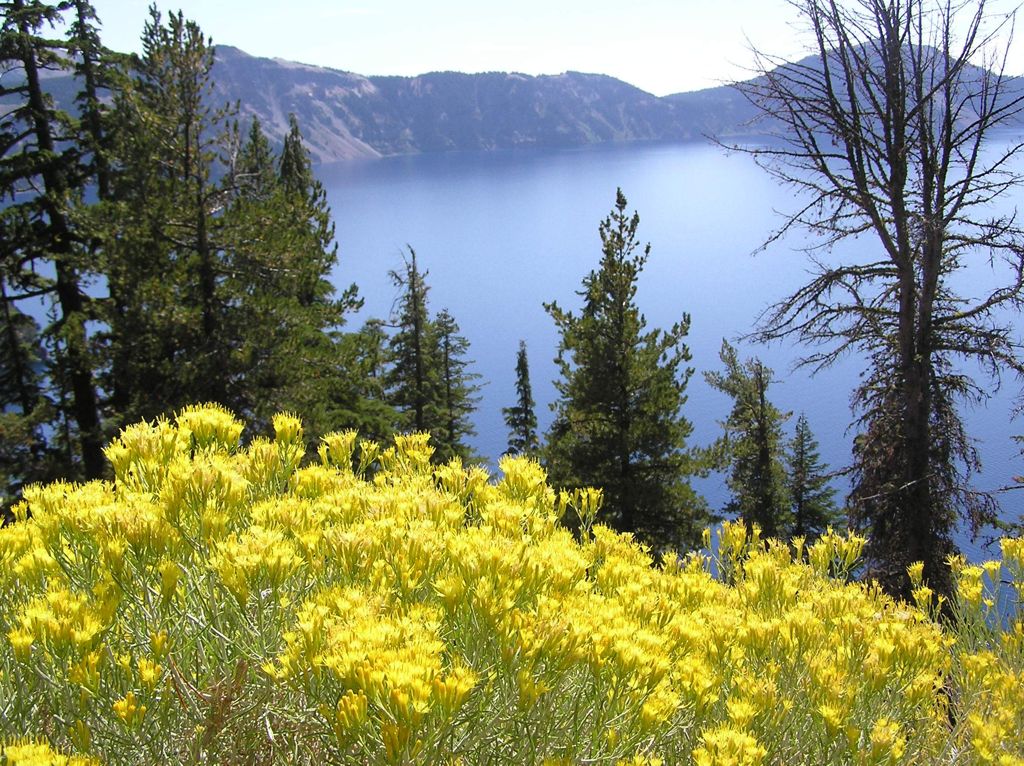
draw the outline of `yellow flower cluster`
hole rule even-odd
[[[911,568],[917,607],[895,603],[870,585],[850,581],[865,540],[831,532],[812,544],[766,541],[737,522],[706,536],[707,550],[655,564],[646,549],[600,524],[600,491],[554,492],[536,461],[503,458],[498,479],[457,461],[434,467],[426,435],[400,435],[389,448],[347,432],[327,435],[314,457],[305,456],[301,422],[289,414],[274,418],[274,436],[241,444],[242,424],[221,408],[206,406],[186,409],[175,420],[130,426],[107,449],[115,481],[28,488],[15,525],[0,530],[0,678],[0,708],[5,714],[0,764],[269,763],[580,763],[763,766],[770,764],[1024,764],[1024,622],[997,605],[1024,582],[1024,542],[1004,540],[1002,562],[974,566],[952,561],[959,585],[954,622],[942,627],[920,568]]]
[[[92,758],[75,755],[69,756],[53,750],[48,743],[39,741],[25,740],[14,740],[5,745],[0,742],[0,763],[4,766],[99,766],[99,761]]]

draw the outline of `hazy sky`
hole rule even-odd
[[[501,3],[477,0],[181,0],[159,8],[185,11],[217,43],[234,45],[252,54],[287,59],[365,74],[413,75],[435,70],[480,71],[516,71],[532,74],[551,74],[571,70],[610,74],[658,95],[717,85],[733,79],[742,79],[750,61],[747,40],[770,52],[795,58],[805,51],[792,7],[784,0],[634,0],[630,3],[601,0],[512,0]],[[105,44],[121,51],[137,50],[139,36],[147,14],[148,0],[93,0],[103,23]],[[1024,73],[1023,53],[1011,61],[1010,72]],[[1012,0],[997,0],[993,5],[1009,7]]]

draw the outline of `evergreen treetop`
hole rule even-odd
[[[604,489],[604,518],[617,530],[630,532],[658,550],[697,546],[707,515],[705,505],[688,481],[699,470],[695,453],[685,445],[692,426],[681,414],[687,384],[693,370],[686,366],[691,356],[684,342],[690,324],[688,315],[667,330],[647,330],[646,321],[635,302],[637,280],[649,254],[651,245],[641,247],[636,237],[640,216],[626,214],[627,200],[619,189],[613,211],[598,227],[603,250],[600,265],[583,279],[582,308],[578,314],[564,310],[556,303],[544,304],[562,334],[557,360],[560,376],[555,385],[560,397],[551,405],[556,415],[547,439],[545,458],[553,483],[565,487],[595,486]]]
[[[432,443],[435,448],[434,459],[441,464],[455,457],[468,461],[474,457],[466,439],[477,434],[470,418],[479,400],[478,393],[480,387],[476,382],[480,376],[467,370],[470,361],[466,358],[469,348],[469,341],[460,334],[460,328],[447,309],[442,309],[433,321],[436,344],[440,400],[440,424],[432,430]]]
[[[502,409],[506,425],[509,430],[508,448],[506,454],[519,454],[532,455],[537,453],[540,447],[537,429],[537,421],[530,379],[526,343],[520,340],[515,370],[516,376],[516,405]]]
[[[830,486],[828,473],[820,458],[819,445],[811,430],[807,417],[801,412],[796,422],[793,437],[788,446],[786,458],[788,470],[788,486],[792,517],[792,537],[802,536],[812,541],[823,533],[831,526],[840,524],[844,518],[834,502],[835,490]]]
[[[404,415],[407,427],[415,431],[429,431],[439,420],[437,409],[440,385],[437,366],[432,363],[431,353],[435,340],[427,306],[429,288],[424,280],[428,273],[420,271],[415,250],[408,246],[409,258],[403,258],[404,269],[390,272],[393,283],[401,290],[392,324],[397,328],[389,342],[391,365],[387,377],[390,402]]]
[[[725,511],[743,517],[748,526],[757,523],[766,537],[786,537],[790,525],[782,427],[789,414],[780,412],[766,397],[773,372],[756,359],[741,362],[735,348],[723,339],[720,355],[725,371],[704,373],[706,380],[712,387],[730,396],[733,405],[728,417],[722,424],[724,431],[724,453],[729,464],[728,484],[732,497]]]
[[[420,271],[415,251],[409,246],[403,270],[391,272],[393,283],[402,290],[393,321],[396,330],[389,340],[390,364],[386,377],[389,402],[402,416],[405,429],[430,433],[436,462],[445,462],[453,457],[469,459],[473,456],[465,438],[476,434],[469,417],[475,408],[479,386],[474,382],[479,376],[466,370],[469,362],[466,358],[469,346],[453,317],[444,309],[432,320],[429,315],[427,272]]]

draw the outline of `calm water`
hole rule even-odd
[[[693,444],[708,444],[716,437],[731,402],[707,386],[700,372],[718,368],[719,345],[750,331],[762,309],[805,281],[807,262],[794,240],[772,246],[765,254],[751,255],[781,219],[774,211],[794,209],[792,191],[780,187],[746,157],[726,154],[711,145],[695,143],[587,148],[576,150],[441,154],[337,164],[318,168],[335,215],[341,260],[336,276],[338,284],[357,283],[366,302],[361,318],[388,316],[397,295],[387,271],[400,268],[404,246],[411,243],[429,276],[431,310],[450,309],[470,342],[476,370],[484,380],[474,448],[492,461],[506,448],[507,433],[500,410],[514,402],[514,365],[519,339],[527,341],[533,388],[543,429],[549,424],[558,336],[541,302],[556,300],[565,308],[578,308],[581,278],[600,261],[599,221],[612,209],[618,185],[641,216],[640,238],[653,246],[636,298],[651,327],[668,327],[686,311],[693,317],[689,339],[695,371],[684,413],[694,423]],[[786,345],[758,346],[740,343],[744,355],[757,355],[776,372],[771,398],[781,409],[806,413],[828,463],[836,469],[848,463],[851,443],[849,398],[860,368],[855,358],[813,376],[792,369],[801,349]],[[1009,417],[1019,384],[1009,379],[987,406],[967,413],[972,434],[978,439],[985,470],[976,483],[985,488],[1005,486],[1024,466],[1010,437],[1024,428]],[[727,499],[720,475],[701,482],[700,488],[715,507]],[[1019,519],[1024,492],[1003,495],[1004,513]],[[845,256],[870,256],[872,241],[852,242]],[[967,275],[968,290],[984,282],[989,273],[984,269]]]

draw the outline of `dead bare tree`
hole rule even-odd
[[[951,535],[960,517],[975,525],[994,519],[995,501],[970,489],[970,476],[979,464],[957,408],[967,399],[985,398],[987,388],[961,372],[965,362],[978,363],[995,382],[1003,372],[1023,373],[1022,346],[1009,321],[1009,310],[1021,307],[1024,284],[1024,234],[1013,213],[995,209],[1024,179],[1011,163],[1024,146],[1020,141],[989,141],[996,128],[1016,124],[1024,109],[1024,84],[1004,73],[1014,17],[989,13],[984,0],[792,0],[811,33],[813,57],[791,64],[756,50],[756,78],[736,85],[760,111],[775,139],[740,147],[778,180],[796,189],[799,205],[767,244],[798,228],[811,232],[812,279],[764,313],[753,337],[765,341],[798,339],[811,349],[801,363],[820,370],[850,351],[865,356],[870,367],[852,396],[859,431],[854,450],[851,518],[871,535],[868,556],[870,571],[891,594],[910,596],[906,565],[923,560],[927,579],[938,593],[950,592],[947,555],[955,550]],[[832,246],[864,235],[877,245],[873,258],[843,258]],[[962,272],[969,269],[974,283],[984,269],[986,288],[963,289]]]

